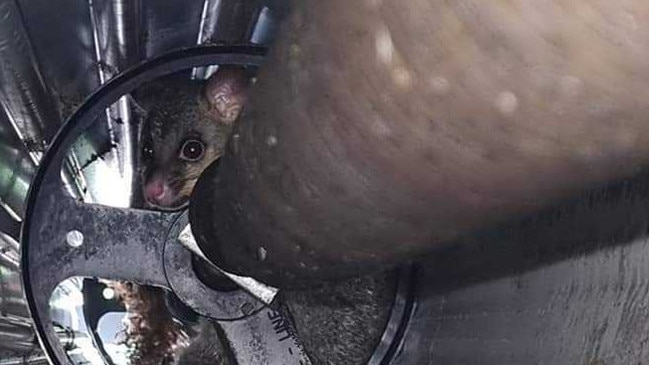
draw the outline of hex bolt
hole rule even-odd
[[[82,232],[81,232],[77,230],[70,230],[66,235],[66,241],[68,245],[74,248],[77,248],[83,245],[84,236],[83,236]]]

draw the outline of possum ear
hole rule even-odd
[[[232,66],[219,66],[219,69],[208,79],[203,93],[209,104],[209,113],[224,124],[231,124],[236,121],[240,114],[246,98],[246,92],[249,82],[249,78],[244,68]]]

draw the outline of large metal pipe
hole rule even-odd
[[[505,2],[407,0],[398,2],[333,0],[328,2],[293,1],[293,13],[284,25],[250,98],[251,102],[223,160],[204,175],[190,207],[193,228],[203,251],[223,268],[281,286],[316,278],[344,276],[397,264],[486,227],[533,213],[562,199],[614,179],[630,177],[649,162],[649,126],[645,121],[649,100],[646,84],[649,80],[649,46],[644,40],[649,27],[649,15],[642,0],[627,0],[623,8],[613,0],[577,1],[571,7],[558,9],[551,0],[508,9]]]

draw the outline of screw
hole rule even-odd
[[[83,235],[80,231],[76,230],[70,230],[66,235],[66,241],[68,245],[74,248],[77,248],[83,245],[84,236]]]

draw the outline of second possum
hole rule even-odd
[[[250,79],[243,68],[221,67],[206,81],[179,80],[175,82],[165,82],[162,87],[149,87],[147,98],[153,100],[146,106],[147,112],[142,133],[143,146],[142,153],[142,163],[143,195],[147,206],[159,208],[176,208],[187,202],[196,182],[203,170],[222,155],[234,123],[239,117],[245,98],[245,92]]]

